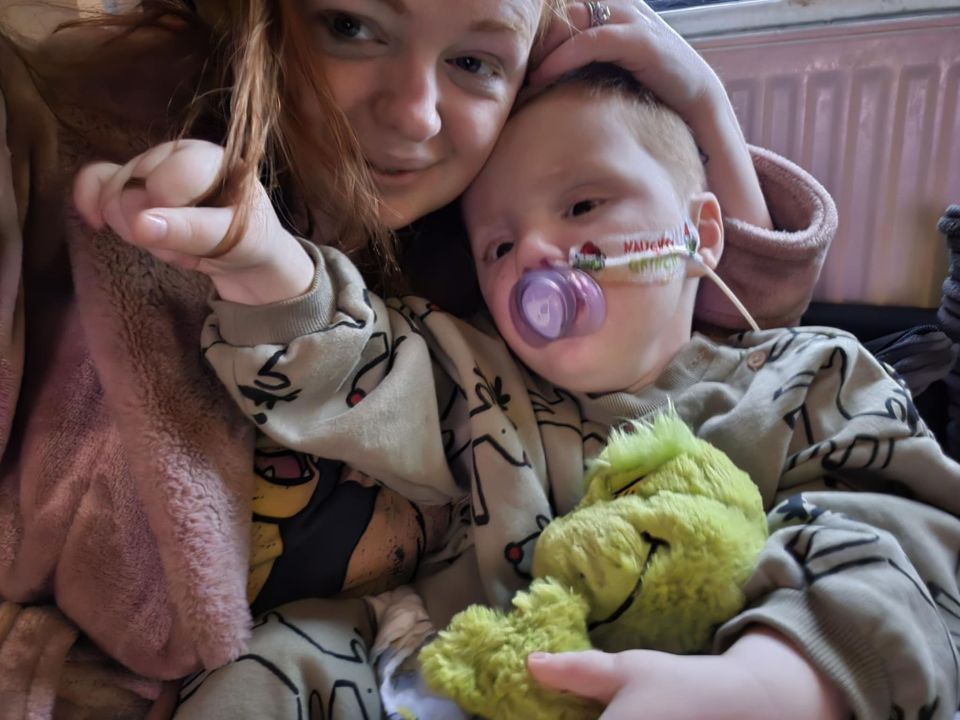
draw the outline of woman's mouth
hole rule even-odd
[[[425,171],[429,168],[429,165],[417,167],[412,166],[404,167],[398,167],[382,166],[374,164],[368,161],[367,165],[376,184],[382,187],[398,187],[407,185],[414,181]]]

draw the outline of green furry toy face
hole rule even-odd
[[[654,556],[664,542],[637,528],[630,520],[627,504],[619,502],[610,504],[605,503],[583,508],[572,523],[554,521],[539,539],[534,561],[534,574],[539,577],[553,577],[588,600],[589,610],[587,621],[590,630],[616,621],[628,613],[642,590],[645,575]],[[554,553],[549,549],[556,543],[562,543],[566,549],[563,553]]]

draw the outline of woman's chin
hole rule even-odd
[[[411,224],[437,210],[449,204],[455,197],[450,197],[445,193],[441,196],[437,194],[432,184],[428,187],[422,187],[423,183],[414,183],[408,188],[377,188],[380,193],[379,210],[379,221],[390,230],[398,230]]]
[[[401,206],[400,205],[390,204],[385,200],[381,200],[379,204],[379,219],[381,224],[387,229],[391,231],[399,230],[409,225],[419,219],[422,215]]]

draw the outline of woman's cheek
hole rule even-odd
[[[459,115],[457,135],[457,143],[462,149],[464,155],[470,157],[474,169],[471,178],[477,175],[492,151],[509,114],[509,106],[502,106],[488,101],[481,103],[471,103],[469,109],[465,108]]]
[[[329,59],[325,64],[325,75],[328,88],[335,103],[353,124],[355,116],[369,99],[374,91],[373,80],[369,77],[375,70],[375,63],[353,63],[340,61],[336,59]],[[355,133],[359,129],[354,127]]]

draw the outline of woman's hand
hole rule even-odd
[[[642,0],[609,0],[603,3],[610,9],[610,15],[603,25],[591,28],[587,3],[578,0],[568,6],[570,25],[556,20],[539,45],[531,61],[530,85],[537,86],[548,84],[562,75],[592,62],[608,62],[626,69],[662,101],[680,115],[690,127],[705,159],[708,185],[717,196],[725,214],[760,227],[772,228],[772,224],[743,135],[721,81],[699,54]]]
[[[600,720],[630,720],[641,717],[651,720],[767,720],[774,717],[786,720],[842,720],[851,716],[841,693],[812,666],[794,646],[775,632],[759,628],[748,632],[723,655],[712,656],[682,655],[639,650],[611,654],[595,651],[549,655],[536,653],[528,658],[528,667],[534,678],[544,686],[594,699],[607,706]]]
[[[643,2],[636,0],[612,0],[604,3],[610,10],[610,16],[603,26],[591,28],[587,4],[579,0],[568,5],[570,25],[558,21],[553,23],[543,40],[535,50],[529,82],[533,86],[545,85],[567,72],[592,62],[609,62],[629,71],[659,98],[687,120],[717,95],[724,95],[722,83],[711,68],[688,43]]]
[[[264,189],[259,184],[249,212],[245,231],[228,250],[221,252],[222,244],[236,212],[235,207],[197,207],[196,202],[207,194],[218,176],[224,153],[220,146],[199,140],[182,140],[162,144],[148,150],[122,166],[104,162],[88,165],[79,172],[74,182],[74,202],[84,220],[94,228],[109,226],[125,241],[143,248],[161,260],[209,275],[222,299],[252,305],[261,305],[293,298],[304,293],[311,285],[314,274],[313,263],[298,241],[282,227]]]

